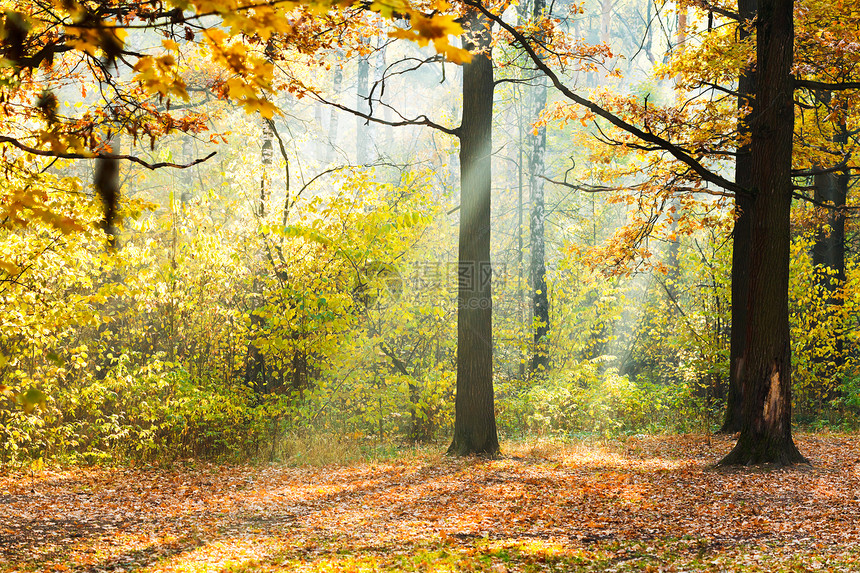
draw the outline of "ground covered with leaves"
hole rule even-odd
[[[812,571],[860,571],[860,439],[853,435],[812,434],[798,436],[797,443],[813,464],[784,469],[748,468],[716,471],[710,466],[731,448],[731,440],[704,436],[636,437],[616,442],[506,446],[506,457],[497,460],[461,459],[415,453],[390,461],[326,467],[253,467],[193,465],[171,468],[75,468],[44,470],[37,475],[9,472],[0,477],[0,571],[184,571],[188,572],[355,571]]]

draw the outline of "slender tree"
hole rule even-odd
[[[368,87],[370,68],[369,55],[360,54],[358,58],[356,85],[356,109],[363,113],[369,112],[368,99]],[[367,120],[356,115],[356,161],[359,166],[368,163],[370,156],[370,132]],[[361,44],[366,45],[369,43],[366,39],[363,39]]]
[[[549,360],[547,344],[550,327],[549,306],[546,277],[545,238],[546,216],[544,187],[546,144],[546,127],[540,124],[531,139],[531,152],[529,165],[531,210],[530,225],[530,272],[532,280],[533,329],[534,349],[531,365],[532,372],[538,374],[548,368]],[[547,90],[546,77],[541,73],[533,81],[533,118],[538,119],[547,102]],[[533,21],[540,28],[542,20],[547,17],[545,0],[534,0],[533,9]],[[536,40],[539,44],[546,42],[542,33],[538,32]]]
[[[337,140],[339,128],[339,112],[334,106],[330,110],[327,136],[330,142],[334,142]],[[334,68],[334,72],[332,90],[333,94],[338,94],[341,90],[343,79],[343,72],[341,64],[337,64]],[[330,164],[334,161],[335,157],[336,149],[333,143],[327,149],[325,163]],[[339,60],[342,56],[342,51],[338,49],[337,54]]]
[[[825,293],[828,316],[839,316],[845,298],[842,293],[846,279],[845,254],[845,212],[850,176],[847,168],[835,170],[826,166],[819,166],[813,178],[814,184],[814,201],[820,205],[828,205],[825,226],[818,230],[812,250],[812,261],[817,270],[815,275],[817,286]],[[844,333],[840,328],[832,333],[834,339],[829,351],[815,352],[814,359],[818,363],[819,371],[828,388],[835,389],[840,385],[839,370],[844,362]],[[835,148],[843,150],[848,141],[848,132],[845,120],[840,120],[834,125],[831,139]],[[818,98],[828,109],[832,101],[831,93],[827,90],[818,93]],[[834,395],[833,390],[823,393]]]
[[[254,213],[261,221],[266,215],[268,200],[270,192],[269,170],[272,164],[273,154],[274,126],[270,120],[262,119],[261,170],[259,194],[254,207]],[[259,393],[267,393],[270,389],[270,377],[267,370],[266,357],[255,341],[251,340],[248,345],[247,357],[245,371],[245,383]],[[262,301],[262,282],[259,277],[255,277],[253,284],[253,296],[257,298],[250,316],[250,322],[252,326],[252,332],[260,333],[265,327],[265,320],[257,311]]]

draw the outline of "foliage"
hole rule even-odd
[[[300,215],[288,226],[259,221],[246,228],[220,224],[202,209],[169,195],[166,206],[140,218],[121,250],[113,254],[102,253],[97,236],[55,234],[65,241],[78,240],[82,247],[33,259],[26,283],[7,281],[8,301],[22,307],[21,318],[35,315],[24,304],[42,304],[58,315],[46,323],[34,321],[32,335],[21,320],[9,325],[3,340],[10,355],[22,356],[5,364],[4,391],[16,397],[34,396],[41,406],[19,410],[8,400],[3,403],[1,449],[7,462],[44,457],[90,460],[264,457],[276,456],[281,438],[312,425],[339,434],[404,435],[427,441],[450,422],[448,407],[454,382],[443,358],[451,349],[450,316],[436,305],[450,297],[447,283],[411,293],[414,265],[409,250],[425,233],[433,211],[424,175],[404,173],[399,186],[374,183],[372,174],[354,171],[342,174],[337,194],[312,196],[293,206]],[[249,344],[259,348],[266,361],[265,386],[246,378]],[[20,233],[37,234],[34,224],[27,230],[8,234],[9,250],[40,247],[36,240],[19,241]],[[94,294],[68,298],[68,291],[99,285]],[[36,345],[59,349],[47,357],[35,354]],[[60,264],[78,266],[62,275]]]
[[[816,267],[812,265],[810,250],[814,239],[807,235],[801,235],[793,241],[792,287],[790,293],[792,305],[792,355],[795,368],[793,382],[796,391],[794,406],[805,420],[827,419],[833,405],[844,407],[843,413],[856,420],[856,390],[853,381],[860,366],[856,353],[851,350],[857,346],[857,329],[852,326],[852,320],[858,313],[856,293],[857,269],[852,263],[847,270],[848,283],[836,285],[838,305],[826,286],[829,281],[836,281],[826,267]]]
[[[673,385],[636,382],[624,375],[619,375],[615,368],[605,366],[610,357],[598,358],[573,364],[564,370],[554,372],[544,380],[517,388],[503,389],[503,396],[499,401],[501,423],[503,428],[518,435],[546,435],[567,436],[583,434],[610,436],[640,432],[687,431],[693,430],[699,417],[690,386],[684,383]]]
[[[4,156],[0,223],[0,463],[52,459],[106,463],[184,459],[331,460],[311,450],[345,450],[351,460],[372,447],[445,439],[451,427],[456,365],[455,241],[459,205],[456,130],[394,132],[393,125],[452,126],[458,117],[459,71],[448,65],[469,59],[454,40],[465,5],[431,2],[152,3],[145,6],[91,2],[44,5],[20,0],[2,12],[0,139]],[[509,435],[623,434],[708,428],[720,417],[728,376],[732,199],[669,154],[656,154],[579,107],[552,100],[545,110],[533,110],[521,44],[501,32],[495,37],[497,163],[494,167],[494,367],[499,423]],[[671,35],[680,31],[669,6],[625,1],[600,5],[615,16],[605,23],[585,5],[570,6],[570,16],[535,22],[519,14],[517,31],[549,43],[559,68],[593,90],[593,98],[607,109],[688,151],[707,168],[725,173],[744,137],[738,126],[745,111],[733,95],[711,89],[713,84],[730,85],[749,62],[754,43],[736,41],[739,25],[691,4],[685,46],[659,46],[650,28],[641,44],[628,32],[644,10]],[[860,421],[856,244],[848,248],[848,279],[833,299],[808,254],[822,219],[796,207],[790,291],[796,413],[802,423],[855,425]],[[532,350],[528,258],[527,140],[541,126],[547,129],[547,277],[551,304],[550,373],[528,373],[526,365]],[[798,80],[851,81],[856,14],[812,1],[798,3]],[[854,140],[838,141],[839,127],[855,124],[856,90],[842,90],[829,100],[806,88],[798,91],[795,167],[799,173],[849,160]],[[89,183],[95,155],[121,157],[122,221],[116,250],[105,252],[105,221]],[[354,94],[366,116],[354,125],[337,114]],[[372,143],[373,159],[350,160],[351,152]],[[629,61],[616,58],[620,45],[638,53]],[[144,171],[147,166],[191,166],[187,169]],[[603,37],[611,29],[625,30],[623,38]]]

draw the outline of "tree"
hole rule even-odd
[[[741,433],[733,450],[721,461],[722,465],[768,463],[789,464],[806,461],[797,449],[791,437],[791,356],[788,309],[788,272],[790,253],[790,214],[793,191],[791,176],[794,117],[793,80],[792,75],[794,32],[793,0],[759,0],[756,22],[756,56],[755,121],[750,127],[751,190],[754,194],[751,221],[749,284],[747,299],[747,324],[744,349],[740,358],[739,379],[743,403]]]
[[[791,373],[788,319],[788,270],[790,234],[790,211],[792,196],[793,79],[791,75],[794,33],[792,0],[767,0],[760,2],[756,20],[756,45],[758,81],[755,88],[756,120],[750,127],[751,181],[755,204],[752,213],[750,272],[750,288],[747,298],[748,322],[740,372],[741,390],[744,397],[743,421],[740,437],[734,449],[721,464],[773,463],[788,464],[804,461],[791,438]],[[704,166],[696,152],[690,152],[657,133],[652,125],[636,126],[620,116],[578,94],[564,83],[556,72],[540,58],[533,38],[527,37],[499,18],[494,20],[520,42],[536,66],[544,72],[563,96],[639,140],[643,149],[656,149],[668,153],[684,167],[702,179],[734,193],[747,191]]]
[[[7,104],[0,113],[0,144],[17,152],[52,158],[126,160],[151,169],[183,166],[170,162],[145,160],[132,152],[124,156],[110,150],[110,138],[123,132],[135,145],[146,139],[153,148],[157,139],[176,131],[199,134],[208,130],[205,115],[188,111],[193,105],[182,67],[187,57],[180,46],[193,41],[222,73],[210,85],[195,91],[205,99],[211,94],[241,104],[248,112],[258,112],[268,119],[278,111],[268,97],[273,93],[273,66],[256,46],[276,36],[280,44],[295,46],[307,52],[319,49],[317,24],[321,19],[312,13],[338,9],[379,12],[388,17],[396,16],[390,6],[308,0],[299,7],[307,13],[301,25],[295,25],[293,5],[246,1],[234,4],[212,3],[207,1],[174,3],[158,1],[144,5],[125,3],[68,3],[47,6],[30,0],[16,0],[0,17],[4,40],[0,46],[0,60],[3,64],[0,93]],[[426,43],[432,40],[438,52],[456,57],[462,52],[448,43],[448,35],[461,29],[445,16],[427,15],[403,2],[396,15],[419,24],[419,29],[397,29],[401,36]],[[63,115],[58,107],[58,95],[71,96],[68,85],[81,85],[80,103],[88,104],[80,114]],[[114,197],[104,196],[106,211],[105,230],[112,227]],[[91,103],[86,87],[97,90],[106,103]],[[161,41],[158,47],[142,47],[154,41],[154,32]],[[184,101],[185,105],[171,105],[173,99]]]
[[[742,410],[744,401],[739,377],[742,354],[745,346],[747,306],[749,283],[750,240],[753,200],[750,192],[741,191],[735,194],[735,220],[732,233],[732,253],[731,284],[732,292],[729,376],[725,417],[720,432],[737,433],[742,427]],[[749,113],[739,121],[739,132],[742,143],[737,149],[735,164],[735,183],[744,190],[752,190],[750,149],[747,141],[749,137],[749,127],[753,122],[753,114]],[[742,114],[745,109],[754,109],[755,101],[753,97],[756,81],[755,69],[741,69],[738,79],[738,107]],[[751,35],[750,25],[756,13],[757,0],[738,0],[738,37],[741,42],[747,41]]]
[[[529,167],[529,184],[531,205],[530,230],[530,244],[531,250],[530,273],[532,281],[533,331],[534,350],[531,365],[532,372],[540,373],[548,368],[549,360],[547,344],[550,329],[549,300],[546,278],[546,256],[545,237],[546,215],[544,188],[546,144],[546,127],[542,124],[537,127],[532,139]],[[534,81],[533,94],[533,117],[537,120],[547,103],[547,93],[546,78],[542,73]],[[547,17],[545,0],[534,0],[533,11],[534,26],[541,30]],[[537,32],[535,41],[541,44],[546,42],[544,34]]]
[[[492,349],[492,304],[490,246],[491,180],[493,91],[494,87],[491,53],[492,39],[489,20],[477,10],[468,12],[465,46],[473,52],[472,61],[463,65],[463,97],[462,122],[457,131],[460,142],[461,188],[458,269],[458,297],[457,391],[455,401],[455,419],[454,436],[447,453],[455,455],[477,454],[495,457],[499,450],[494,407]]]
[[[845,209],[849,186],[850,176],[849,170],[845,167],[834,171],[832,167],[820,166],[813,177],[814,194],[813,199],[817,205],[827,205],[825,224],[818,230],[812,250],[812,260],[816,270],[816,285],[826,297],[827,316],[839,317],[844,301],[844,288],[846,280],[845,251]],[[813,358],[820,366],[824,390],[823,395],[833,397],[841,381],[840,368],[844,362],[844,331],[840,328],[831,334],[835,339],[830,352],[826,347]],[[844,149],[848,142],[848,130],[843,117],[833,128],[832,142],[837,149]],[[831,99],[829,91],[821,94],[822,103],[829,104]]]
[[[492,313],[492,269],[490,257],[492,158],[492,122],[494,89],[491,22],[478,10],[468,9],[458,20],[465,21],[464,50],[448,49],[447,58],[463,65],[463,103],[461,124],[456,128],[445,127],[423,115],[413,119],[387,120],[327,99],[320,94],[314,94],[321,102],[370,122],[390,126],[426,126],[458,138],[460,143],[460,224],[458,244],[457,343],[457,388],[455,400],[454,435],[447,452],[451,455],[470,455],[495,456],[499,451],[494,405]],[[366,98],[367,103],[383,104],[379,99],[383,90],[378,89],[374,98]],[[412,33],[397,31],[392,36],[411,38]],[[439,15],[445,21],[454,22],[454,15]],[[422,65],[440,58],[432,58],[417,65]]]
[[[368,86],[370,67],[369,54],[359,54],[358,69],[356,80],[356,109],[365,113],[370,110],[366,104],[368,97]],[[368,163],[370,158],[371,136],[366,120],[364,120],[359,116],[355,116],[356,124],[356,163],[360,165]],[[361,41],[362,47],[369,47],[369,42],[365,39]]]

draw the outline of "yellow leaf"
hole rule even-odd
[[[0,259],[0,270],[1,270],[9,275],[13,275],[17,274],[20,270],[18,266],[11,262]]]

